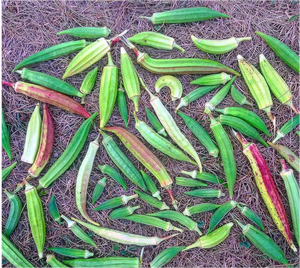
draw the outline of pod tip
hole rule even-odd
[[[244,60],[244,57],[239,54],[238,56],[237,54],[237,59],[238,61],[243,60]]]
[[[259,61],[261,62],[266,59],[264,55],[262,54],[260,54],[259,57]]]

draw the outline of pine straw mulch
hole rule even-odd
[[[288,17],[298,13],[298,5],[285,1],[233,1],[229,2],[155,1],[3,1],[3,59],[2,63],[3,79],[14,82],[19,81],[19,75],[10,73],[17,63],[33,53],[52,45],[76,39],[68,36],[57,36],[56,33],[64,29],[79,26],[106,26],[112,29],[112,36],[130,28],[129,36],[142,31],[149,31],[157,29],[147,20],[138,18],[142,15],[149,16],[154,12],[192,6],[205,6],[230,15],[230,19],[220,18],[203,22],[177,25],[164,25],[159,32],[173,37],[186,50],[184,57],[198,57],[216,60],[238,71],[236,56],[240,54],[258,67],[258,56],[262,52],[287,82],[293,93],[295,105],[299,104],[298,75],[283,63],[265,43],[254,32],[258,30],[280,39],[295,51],[299,51],[299,31],[297,21],[289,22]],[[140,249],[117,244],[93,235],[94,240],[98,246],[96,249],[80,241],[63,225],[56,224],[49,215],[47,205],[52,194],[55,194],[60,212],[70,217],[82,218],[76,208],[74,195],[77,172],[87,150],[89,141],[96,139],[98,119],[95,124],[81,153],[69,170],[41,195],[46,218],[47,234],[45,248],[53,246],[62,246],[87,249],[95,253],[95,257],[130,255],[139,257]],[[197,248],[180,254],[167,265],[171,267],[253,267],[278,266],[278,264],[266,257],[252,245],[248,249],[240,243],[246,241],[239,228],[234,225],[228,239],[213,249],[205,250]],[[25,178],[29,165],[20,162],[28,121],[37,101],[16,93],[11,88],[3,87],[3,107],[6,119],[11,131],[11,142],[14,159],[10,161],[4,152],[2,155],[4,168],[16,160],[19,164],[3,184],[3,189],[13,190],[16,184]],[[262,218],[265,230],[283,250],[290,263],[298,263],[298,258],[289,248],[283,237],[276,228],[257,190],[249,163],[243,153],[240,145],[226,127],[233,145],[238,168],[238,173],[234,196],[235,200],[245,203]],[[110,211],[94,212],[90,203],[92,191],[98,179],[104,177],[97,168],[98,164],[114,165],[101,145],[96,158],[88,190],[88,214],[101,225],[131,233],[149,236],[167,236],[162,230],[122,220],[111,220],[108,216]],[[64,150],[84,119],[55,107],[49,106],[55,125],[55,141],[53,154],[45,172],[51,166]],[[169,90],[162,90],[159,96],[174,117],[179,127],[194,146],[202,160],[205,171],[224,177],[220,159],[211,158],[205,149],[190,132],[178,115],[174,114],[176,103],[170,102]],[[190,39],[191,34],[208,39],[251,36],[253,41],[242,42],[236,50],[223,55],[209,55],[197,49]],[[11,238],[27,259],[38,267],[45,265],[45,260],[39,261],[34,243],[31,235],[25,206],[19,224]],[[155,256],[164,249],[173,246],[188,245],[199,239],[196,232],[185,232],[159,245],[145,248],[143,259],[143,266],[148,266]],[[271,148],[266,148],[257,143],[270,168],[290,219],[289,207],[283,182],[279,174],[280,170],[279,155]],[[68,64],[76,53],[30,66],[31,69],[61,78]],[[208,117],[203,114],[204,104],[215,94],[215,90],[181,110],[199,121],[211,135]],[[191,170],[195,167],[187,163],[175,161],[148,146],[157,155],[174,179],[181,170]],[[97,205],[103,201],[124,194],[133,194],[134,185],[127,180],[128,188],[126,192],[110,178],[104,193]],[[93,93],[87,97],[85,107],[90,112],[98,111],[98,101],[100,72],[107,62],[105,58],[96,64],[100,69],[98,80]],[[274,105],[272,110],[280,126],[294,116],[293,112],[274,98]],[[186,188],[174,185],[173,190],[179,203],[179,211],[183,211],[186,206],[204,202],[196,198],[190,198],[184,195]],[[175,58],[184,56],[177,50],[169,52],[140,46],[140,50],[148,53],[155,58]],[[293,130],[289,135],[279,141],[297,153],[299,145],[299,139]],[[136,68],[152,91],[159,76],[150,73],[135,64]],[[203,234],[207,231],[212,213],[204,213],[191,217],[200,224]],[[183,84],[184,95],[197,88],[189,84],[198,75],[182,75],[178,77]],[[145,106],[151,109],[148,95],[142,91],[138,116],[147,122],[144,110]],[[235,80],[236,87],[246,95],[249,100],[254,101],[241,77]],[[130,116],[129,131],[142,138],[134,127],[133,103],[128,101]],[[116,108],[109,122],[111,126],[125,126]],[[78,88],[88,70],[66,80]],[[120,41],[112,48],[112,55],[115,63],[119,66],[120,47],[124,46]],[[115,137],[114,139],[136,167],[145,170],[141,164],[133,157]],[[134,200],[130,205],[140,204],[142,208],[137,213],[149,213],[155,210],[140,200]],[[3,194],[2,220],[5,225],[9,211],[9,203]],[[218,107],[237,106],[229,94]],[[255,107],[253,111],[263,118],[271,131],[273,126],[264,113]],[[227,190],[223,189],[227,193],[225,197],[207,201],[221,204],[229,200]],[[162,189],[162,197],[169,203],[168,193]],[[229,216],[225,216],[222,225],[232,220]],[[24,191],[18,194],[25,205]],[[235,210],[235,216],[240,217],[239,211]],[[271,141],[273,137],[269,138],[264,135],[264,139]],[[38,180],[32,180],[33,185],[37,185]],[[127,49],[133,60],[134,54]],[[219,188],[210,184],[210,188]],[[64,259],[57,254],[59,260]]]

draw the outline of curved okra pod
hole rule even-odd
[[[146,107],[145,108],[145,109],[147,117],[151,124],[153,126],[157,133],[161,135],[166,137],[167,135],[164,128],[159,121],[155,115]]]
[[[109,216],[110,218],[115,219],[122,219],[133,214],[135,210],[139,209],[140,207],[141,206],[137,206],[131,207],[133,206],[126,206],[128,207],[123,207],[112,211]]]
[[[171,91],[171,100],[174,101],[180,98],[181,98],[183,89],[182,86],[182,85],[179,79],[173,76],[169,75],[166,75],[161,77],[156,81],[155,86],[155,90],[158,94],[162,88],[165,87],[169,87]]]
[[[55,247],[51,247],[46,249],[49,250],[59,254],[65,256],[73,258],[84,258],[86,259],[90,257],[94,256],[94,253],[90,252],[87,250],[76,249],[72,248]]]
[[[75,160],[79,154],[83,147],[86,141],[93,119],[98,115],[96,111],[90,118],[86,119],[84,123],[80,127],[75,134],[72,139],[68,146],[60,157],[56,161],[46,173],[39,181],[39,185],[38,188],[47,188],[67,170]]]
[[[254,143],[248,143],[240,133],[233,132],[235,136],[242,145],[243,149],[243,153],[245,154],[249,161],[253,172],[256,184],[264,201],[273,220],[275,224],[279,230],[283,235],[290,247],[296,252],[297,250],[292,240],[290,231],[289,224],[285,210],[281,199],[277,190],[273,179],[265,160]]]
[[[186,195],[198,197],[205,198],[220,198],[221,196],[225,196],[225,195],[221,190],[211,189],[198,189],[196,190],[185,192]]]
[[[95,85],[97,78],[98,67],[95,67],[93,70],[89,71],[82,82],[80,89],[80,91],[83,95],[82,100],[81,98],[81,103],[84,104],[85,102],[85,96],[88,94],[90,94]]]
[[[31,231],[38,253],[40,260],[43,256],[43,252],[45,241],[46,230],[44,214],[42,205],[39,195],[38,197],[37,189],[31,185],[27,182],[25,185],[25,191],[27,207],[28,217]]]
[[[181,170],[180,173],[187,175],[195,179],[196,177],[196,179],[217,184],[222,184],[225,182],[220,178],[219,178],[213,174],[203,172],[201,173],[196,170],[194,170],[190,172]],[[224,185],[225,187],[227,186],[225,185]]]
[[[157,188],[155,184],[149,176],[142,170],[140,171],[141,173],[143,178],[146,185],[148,189],[151,193],[153,197],[158,198],[156,199],[161,200],[160,192]]]
[[[242,105],[246,104],[252,106],[253,106],[253,104],[249,102],[243,94],[240,91],[239,92],[233,84],[231,87],[231,95],[232,97],[238,104]]]
[[[94,208],[94,211],[98,211],[103,210],[115,208],[120,206],[125,205],[131,200],[136,198],[139,196],[136,194],[129,196],[124,195],[110,199],[104,202],[100,205],[98,207]]]
[[[90,222],[96,225],[98,225],[98,223],[92,220],[88,214],[87,211],[86,207],[87,197],[87,190],[90,176],[93,166],[95,157],[97,152],[99,148],[98,137],[94,140],[95,141],[90,142],[87,153],[86,154],[83,160],[79,169],[76,181],[76,185],[75,194],[76,204],[79,211],[84,218]]]
[[[69,54],[76,51],[84,48],[84,47],[89,43],[84,40],[79,40],[75,41],[72,41],[63,43],[56,45],[50,47],[40,51],[28,57],[18,64],[13,70],[13,72],[16,70],[21,68],[21,67],[40,62],[42,62],[56,58],[57,58],[63,55]]]
[[[203,187],[208,185],[206,184],[198,181],[198,180],[183,178],[185,177],[178,177],[174,178],[176,179],[176,185],[178,185],[186,187]]]
[[[138,171],[123,152],[122,151],[115,142],[112,137],[106,134],[102,131],[101,132],[101,133],[103,137],[102,144],[103,144],[106,151],[112,160],[115,164],[129,180],[139,187],[145,191],[147,190],[142,177]]]
[[[67,222],[68,226],[68,227],[74,234],[76,236],[81,240],[89,244],[94,246],[96,249],[97,247],[93,240],[81,229],[75,221],[71,220],[64,215],[61,215],[62,218]]]
[[[59,213],[55,198],[55,197],[53,194],[48,205],[49,210],[50,214],[54,220],[60,224],[62,224],[61,217]]]
[[[261,220],[257,214],[253,211],[247,207],[245,206],[241,207],[240,204],[237,204],[237,206],[241,213],[250,220],[258,226],[260,227],[262,231],[264,231],[264,227],[261,221]]]
[[[201,85],[205,86],[214,85],[218,85],[222,84],[224,85],[232,78],[231,75],[226,74],[226,73],[223,72],[218,74],[206,75],[201,77],[197,79],[192,81],[190,84],[194,85]]]
[[[221,157],[223,163],[223,167],[228,187],[229,191],[229,195],[232,200],[234,186],[236,179],[236,163],[231,142],[221,123],[216,121],[212,116],[213,115],[209,114],[210,116],[211,122],[210,127],[214,135],[220,151]]]
[[[84,226],[93,232],[102,237],[108,240],[119,243],[127,245],[148,246],[153,245],[157,245],[163,241],[178,235],[179,234],[174,234],[163,238],[157,237],[148,237],[139,235],[131,234],[126,233],[121,231],[111,229],[104,227],[95,226],[91,224],[83,222],[77,219],[73,218],[71,218],[75,221]]]
[[[111,167],[107,165],[99,165],[98,167],[101,171],[102,173],[107,175],[111,177],[113,179],[119,184],[120,184],[126,192],[127,188],[127,187],[125,182],[123,178],[117,170],[112,167]]]
[[[2,170],[2,182],[4,181],[14,168],[17,164],[17,162],[14,162],[13,164]]]
[[[69,267],[65,265],[64,264],[57,260],[53,254],[49,255],[51,254],[47,254],[46,259],[47,264],[54,268],[65,268]]]
[[[22,204],[18,196],[14,194],[9,193],[6,189],[5,191],[5,195],[6,194],[10,202],[10,210],[9,214],[5,227],[4,234],[8,237],[12,234],[18,224],[21,215],[22,205]]]
[[[186,248],[185,246],[180,246],[182,247],[171,247],[164,250],[158,254],[150,264],[150,267],[153,268],[158,268],[162,267],[172,260],[178,253]]]
[[[110,52],[108,52],[108,64],[103,69],[100,86],[99,101],[100,126],[100,129],[104,128],[110,117],[112,113],[116,100],[117,96],[118,82],[118,69],[114,64]]]
[[[117,97],[117,101],[119,112],[121,116],[122,117],[126,128],[128,127],[128,111],[126,98],[125,93],[123,87],[123,86],[120,82],[120,88],[119,86]]]
[[[147,194],[137,190],[134,190],[135,193],[139,195],[137,196],[147,203],[154,207],[158,208],[160,210],[164,210],[171,209],[165,204],[166,203],[158,200],[158,199],[151,196]]]
[[[300,116],[299,114],[297,115],[291,119],[286,123],[277,131],[277,135],[275,139],[271,142],[274,143],[278,141],[278,140],[286,135],[291,131],[297,126],[299,125],[300,120]]]
[[[90,202],[94,205],[95,203],[100,197],[101,196],[106,185],[107,178],[105,177],[99,180],[98,181],[93,191],[92,198],[92,202]]]
[[[11,159],[12,159],[11,149],[10,142],[10,134],[5,121],[3,109],[2,110],[2,146],[4,150],[5,150],[10,160]]]
[[[199,213],[215,210],[219,208],[221,206],[217,204],[207,203],[202,203],[190,207],[186,207],[184,211],[183,212],[184,215],[189,216]]]
[[[89,39],[90,38],[92,39],[97,38],[106,37],[110,35],[111,31],[109,28],[105,27],[74,27],[76,28],[72,28],[58,32],[57,35],[61,35],[64,34],[74,36],[76,37]]]

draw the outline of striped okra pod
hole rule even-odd
[[[278,140],[286,135],[290,132],[296,127],[299,125],[300,117],[300,116],[298,113],[296,116],[291,119],[286,123],[277,131],[277,135],[275,139],[271,142],[274,143],[278,141]]]
[[[167,87],[170,88],[171,92],[171,100],[174,101],[181,98],[183,89],[182,86],[182,85],[179,79],[173,76],[169,75],[164,75],[166,76],[162,76],[156,81],[155,86],[155,90],[158,94],[163,87]]]
[[[260,109],[265,111],[275,127],[276,125],[275,117],[273,116],[271,112],[271,108],[273,104],[269,88],[264,78],[260,73],[253,65],[248,62],[240,55],[237,56],[238,62],[238,64],[241,70],[244,79],[259,108]]]
[[[243,105],[247,104],[248,105],[253,106],[253,104],[249,102],[243,94],[238,90],[236,88],[233,84],[231,87],[231,95],[232,97],[238,104]]]
[[[209,114],[210,116],[211,122],[210,127],[213,132],[214,135],[220,151],[221,157],[223,163],[223,167],[226,179],[228,185],[229,193],[230,198],[232,199],[234,186],[236,179],[236,163],[231,142],[221,123],[216,121],[212,116],[213,115]]]
[[[80,91],[83,95],[82,100],[81,98],[81,103],[84,104],[85,102],[85,98],[87,94],[90,94],[95,85],[97,78],[98,67],[95,67],[93,70],[89,71],[82,82],[80,89]]]
[[[147,215],[155,217],[168,219],[174,221],[175,221],[188,228],[189,230],[194,231],[195,231],[200,235],[203,233],[199,230],[197,222],[196,222],[192,220],[188,217],[179,212],[170,210],[165,210],[167,211],[160,211],[155,213],[145,214]]]
[[[132,100],[134,104],[134,107],[135,111],[138,111],[138,105],[140,94],[140,86],[138,76],[131,60],[124,47],[121,47],[121,70],[124,87],[127,94],[128,98]]]
[[[225,182],[220,178],[219,178],[213,174],[203,172],[201,173],[196,170],[190,171],[185,171],[181,170],[180,173],[187,175],[193,178],[193,179],[197,178],[196,179],[217,184],[222,184]],[[226,185],[223,186],[227,187]]]
[[[118,69],[114,64],[112,60],[112,57],[110,52],[108,52],[108,65],[103,68],[103,70],[101,78],[99,98],[99,103],[100,125],[100,129],[104,128],[110,117],[112,113],[116,100],[117,96],[118,82]]]
[[[32,114],[27,127],[26,138],[22,156],[21,157],[21,161],[32,164],[34,161],[36,157],[38,149],[39,149],[40,139],[42,120],[40,114],[40,104],[38,103],[35,108],[33,113]]]
[[[158,200],[158,199],[151,196],[147,194],[137,190],[133,190],[138,194],[139,199],[140,198],[147,203],[154,207],[159,208],[157,209],[162,210],[171,209],[165,204],[166,203]]]
[[[174,234],[163,238],[157,237],[149,237],[138,235],[133,234],[129,234],[124,232],[104,227],[95,226],[91,224],[83,222],[77,219],[71,218],[80,224],[84,226],[96,234],[108,240],[122,244],[129,245],[145,246],[156,245],[160,244],[163,241],[178,235],[179,234]]]
[[[54,255],[47,254],[46,259],[47,264],[54,268],[66,268],[69,267],[65,265],[56,259]]]
[[[227,74],[223,72],[218,74],[206,75],[201,77],[195,80],[191,81],[191,83],[189,84],[196,85],[201,85],[205,86],[214,85],[218,85],[222,84],[224,85],[232,78],[231,75],[229,75]]]
[[[192,163],[192,164],[197,165],[197,164],[188,157],[179,149],[166,139],[161,136],[157,133],[145,123],[145,122],[138,119],[135,113],[134,112],[135,122],[136,120],[135,127],[146,141],[155,148],[165,154],[175,159]]]
[[[299,199],[300,201],[299,192],[299,187],[293,173],[293,169],[288,169],[284,160],[282,158],[280,161],[282,166],[282,170],[280,174],[284,181],[286,191],[290,207],[291,217],[292,215],[292,221],[294,232],[298,245],[299,245],[300,237],[299,229],[300,227],[300,216]]]
[[[117,97],[117,101],[119,112],[121,116],[122,117],[126,128],[128,127],[128,111],[126,98],[124,90],[122,83],[121,82],[118,91]]]
[[[249,143],[245,140],[241,134],[234,132],[235,137],[237,138],[242,145],[243,149],[243,153],[245,154],[249,161],[253,172],[256,184],[264,201],[273,220],[275,224],[279,230],[283,235],[290,247],[296,252],[297,250],[292,240],[290,231],[289,224],[285,210],[281,199],[276,188],[274,181],[265,160],[254,143]]]
[[[76,205],[79,211],[84,218],[90,222],[96,225],[98,225],[98,223],[97,223],[91,219],[87,212],[86,206],[87,200],[87,190],[91,172],[93,167],[95,157],[97,152],[99,148],[98,137],[94,140],[95,141],[90,142],[87,153],[86,154],[81,164],[77,175],[75,193]]]
[[[254,223],[261,228],[262,231],[264,231],[264,227],[261,221],[261,220],[257,214],[246,206],[240,206],[240,204],[237,204],[237,206],[241,213],[250,220]]]
[[[123,178],[119,172],[115,169],[114,168],[107,165],[99,165],[98,167],[101,171],[102,173],[107,175],[114,179],[117,183],[121,185],[126,192],[127,188],[127,187],[125,182]]]
[[[64,34],[73,36],[81,38],[92,39],[97,38],[106,37],[110,35],[111,31],[109,28],[105,27],[74,27],[76,28],[72,28],[58,32],[57,35],[61,35]]]
[[[186,195],[198,197],[205,198],[220,198],[221,196],[225,196],[225,195],[221,190],[211,189],[198,189],[196,190],[185,192]]]
[[[58,208],[56,202],[55,196],[53,194],[49,202],[48,206],[50,214],[54,220],[60,224],[62,224],[60,213],[59,214]]]
[[[213,248],[224,241],[229,235],[230,233],[231,227],[232,229],[233,223],[231,222],[222,226],[209,234],[205,234],[207,235],[201,237],[193,244],[185,248],[184,251],[187,250],[197,247],[202,248]]]
[[[98,211],[102,210],[115,208],[120,206],[125,205],[131,200],[136,198],[139,196],[136,194],[129,196],[124,195],[110,199],[104,202],[100,205],[95,208],[94,207],[94,211]]]
[[[17,164],[17,162],[15,162],[6,168],[2,169],[2,182],[6,179],[11,172]]]
[[[167,135],[164,128],[159,121],[155,115],[146,107],[145,108],[145,109],[147,117],[151,124],[157,132],[159,134],[166,137]]]
[[[78,225],[76,222],[68,218],[64,215],[61,215],[62,218],[67,222],[68,228],[69,229],[73,232],[75,236],[79,238],[81,240],[87,243],[88,244],[92,245],[96,248],[97,248],[96,244],[94,242],[90,237],[90,236],[85,233]]]
[[[103,137],[102,144],[103,144],[106,151],[112,160],[115,164],[129,180],[139,187],[145,191],[147,190],[142,177],[138,171],[118,146],[113,139],[113,138],[102,131],[100,131]]]
[[[128,207],[123,207],[112,211],[109,216],[110,218],[115,219],[121,219],[131,215],[135,212],[134,211],[140,208],[140,206],[136,206],[132,207],[133,206],[126,206]]]
[[[6,189],[5,191],[5,195],[6,194],[10,202],[10,210],[9,214],[5,227],[4,234],[8,237],[12,234],[18,224],[21,215],[22,205],[22,204],[18,196],[14,194],[9,193]]]
[[[182,107],[188,106],[190,103],[198,99],[203,96],[217,87],[219,86],[217,85],[213,85],[215,86],[205,86],[198,88],[191,92],[187,94],[187,95],[180,99],[180,102],[175,109],[175,113],[176,112]]]
[[[106,185],[107,178],[105,177],[99,180],[98,181],[93,191],[92,198],[92,202],[90,202],[94,205],[95,203],[100,197],[101,196]]]
[[[202,203],[190,207],[186,207],[184,211],[183,212],[184,215],[189,216],[199,213],[210,211],[217,209],[221,206],[217,204],[207,203]]]
[[[3,109],[1,110],[2,114],[2,146],[5,151],[10,159],[12,159],[11,149],[10,142],[10,134],[5,121]]]
[[[205,130],[197,121],[190,117],[185,114],[182,113],[178,111],[177,112],[184,121],[187,126],[202,144],[206,147],[209,152],[209,154],[216,158],[219,154],[219,150],[218,148],[212,140],[208,133]]]
[[[56,58],[57,58],[63,55],[69,54],[76,51],[84,48],[84,47],[89,43],[84,40],[76,40],[78,41],[73,41],[67,42],[52,46],[46,49],[40,51],[28,57],[18,64],[13,70],[13,72],[18,69],[19,69],[24,66],[30,65],[35,63],[42,62]]]
[[[153,268],[158,268],[162,267],[172,260],[178,253],[186,248],[185,246],[180,246],[182,247],[171,247],[164,250],[158,254],[150,264],[150,267]]]
[[[222,102],[222,101],[225,97],[229,91],[231,86],[234,81],[236,77],[235,75],[225,86],[223,86],[211,100],[205,104],[205,108],[204,112],[207,114],[211,113],[211,111],[214,111],[217,105]]]
[[[97,116],[97,112],[96,112],[82,124],[73,137],[68,146],[60,157],[56,161],[46,173],[39,181],[39,185],[38,188],[47,188],[67,170],[75,160],[79,154],[83,147],[86,141],[93,119]]]
[[[151,193],[153,197],[158,198],[156,199],[161,200],[160,192],[157,188],[155,184],[149,176],[142,170],[140,171],[141,173],[143,178],[146,185],[148,189]]]
[[[91,252],[87,250],[75,249],[71,248],[55,247],[51,247],[46,249],[49,250],[61,255],[73,258],[84,258],[86,259],[94,256],[94,253]]]
[[[44,214],[42,204],[36,188],[27,182],[25,185],[25,191],[27,207],[28,218],[31,231],[38,253],[40,260],[43,256],[43,251],[45,242],[45,238],[46,230]]]
[[[157,32],[151,32],[147,31],[149,32],[141,32],[127,39],[130,41],[136,44],[138,44],[142,46],[146,46],[156,48],[158,49],[171,50],[174,48],[178,49],[182,54],[185,50],[183,48],[176,44],[174,38],[167,36]]]
[[[261,231],[250,224],[244,225],[238,221],[237,222],[238,224],[241,228],[243,233],[251,242],[256,247],[263,253],[269,257],[270,258],[274,260],[287,265],[289,263],[288,262],[285,257],[283,252],[277,244],[267,235]]]
[[[295,107],[292,102],[292,94],[288,86],[281,76],[278,73],[272,66],[268,61],[263,54],[260,54],[259,59],[260,68],[263,75],[271,91],[280,102],[284,105],[286,105],[290,107],[297,114],[299,113]]]
[[[208,185],[206,184],[193,179],[189,179],[182,177],[178,177],[174,178],[176,179],[176,185],[178,185],[188,187],[203,187]]]

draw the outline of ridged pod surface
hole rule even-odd
[[[96,38],[106,37],[110,35],[111,31],[109,28],[105,27],[77,27],[73,28],[61,31],[57,33],[57,35],[61,35],[64,34],[73,36],[81,38],[91,39]]]
[[[160,195],[160,191],[157,188],[155,184],[149,176],[142,170],[140,171],[144,180],[145,184],[150,192],[151,192],[152,196],[158,199],[159,200],[161,200],[162,199]]]
[[[46,249],[49,250],[59,254],[65,256],[73,258],[85,258],[85,259],[93,256],[95,254],[86,250],[76,249],[72,248],[56,247],[51,247]]]
[[[166,87],[170,88],[171,92],[171,97],[172,101],[174,101],[180,98],[181,98],[183,89],[182,86],[182,85],[179,79],[173,76],[169,75],[164,75],[166,76],[162,76],[156,81],[155,85],[155,89],[158,94],[163,87]]]
[[[51,216],[52,216],[53,220],[59,223],[60,224],[62,224],[61,218],[56,202],[55,196],[53,194],[48,204],[48,208]]]
[[[234,85],[232,85],[231,88],[231,95],[234,100],[235,101],[239,104],[241,105],[245,105],[246,104],[252,106],[253,106],[253,104],[249,102],[246,98],[240,91],[236,89]]]
[[[291,119],[286,123],[277,131],[277,135],[275,139],[271,142],[274,143],[278,141],[278,140],[286,135],[290,132],[296,127],[299,125],[300,121],[300,116],[298,113],[296,116]]]
[[[103,192],[106,185],[107,178],[105,177],[99,180],[98,181],[93,191],[92,198],[92,202],[90,202],[94,205],[96,201],[100,198]]]
[[[157,133],[163,136],[167,137],[167,135],[164,128],[159,121],[155,115],[146,107],[145,108],[145,109],[147,117],[151,124],[153,126]]]
[[[176,185],[178,185],[186,187],[203,187],[208,185],[197,180],[185,178],[183,177],[177,177],[175,178],[176,180]]]
[[[221,190],[213,189],[198,189],[196,190],[185,192],[186,195],[198,197],[205,198],[220,198],[221,196],[225,196],[225,195]]]
[[[120,82],[120,88],[119,86],[117,97],[117,101],[119,112],[121,116],[122,117],[126,128],[128,127],[128,111],[126,98],[124,90],[122,85]]]
[[[89,71],[82,82],[80,89],[83,95],[81,102],[82,104],[85,103],[85,96],[88,94],[90,94],[95,85],[97,79],[98,67],[95,67],[93,70]]]
[[[158,200],[158,199],[151,196],[147,194],[137,190],[134,190],[134,192],[138,194],[138,197],[147,203],[156,208],[160,210],[164,210],[171,209],[165,204],[167,203]]]
[[[252,210],[245,206],[242,207],[238,204],[237,206],[242,214],[247,218],[257,225],[258,226],[260,227],[262,231],[264,231],[264,227],[261,220],[257,214]]]
[[[131,215],[135,212],[134,211],[140,208],[140,206],[133,206],[135,207],[129,206],[125,206],[127,207],[122,207],[114,210],[110,213],[109,217],[112,219],[122,219]]]
[[[112,198],[104,202],[100,205],[98,207],[94,208],[94,211],[98,211],[103,210],[115,208],[120,206],[125,205],[131,200],[137,198],[138,196],[139,195],[135,194],[130,196],[123,195],[118,197]]]
[[[201,77],[197,79],[192,81],[190,84],[195,85],[193,84],[200,85],[208,86],[211,85],[218,85],[222,84],[225,85],[230,79],[231,81],[231,75],[226,74],[226,73],[223,72],[218,74],[206,75]]]
[[[119,184],[120,184],[126,192],[127,188],[127,187],[125,182],[123,178],[119,172],[114,168],[106,164],[104,165],[99,165],[98,167],[101,171],[102,173],[107,175],[111,177],[113,179]]]
[[[199,213],[210,211],[214,210],[220,207],[220,205],[209,203],[202,203],[190,207],[186,207],[184,211],[183,212],[184,215],[189,216]]]
[[[150,264],[150,267],[153,268],[158,268],[162,267],[172,260],[178,253],[186,248],[185,246],[180,246],[182,247],[171,247],[164,250],[158,254]]]

